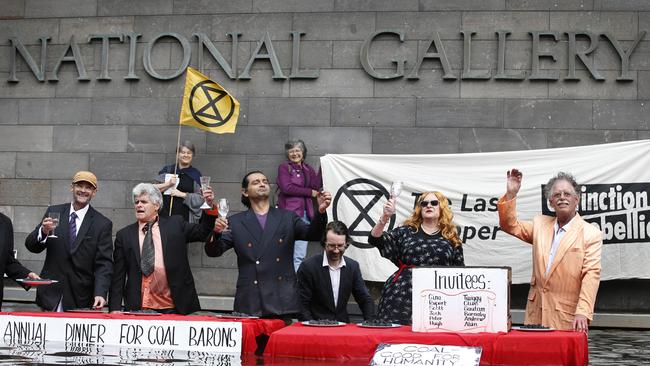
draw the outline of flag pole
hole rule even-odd
[[[175,156],[174,173],[172,174],[176,175],[177,174],[178,160],[180,144],[181,127],[180,122],[178,126],[177,140],[177,144],[175,152]],[[174,196],[173,195],[170,199],[169,215],[170,217],[172,213],[172,209],[174,200],[173,201]],[[178,177],[175,178],[178,179]]]

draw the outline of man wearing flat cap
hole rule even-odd
[[[92,172],[80,171],[73,176],[71,187],[72,199],[71,203],[49,206],[41,222],[27,237],[25,243],[27,249],[34,253],[40,253],[46,249],[45,261],[40,276],[45,279],[51,279],[59,282],[37,288],[36,303],[45,311],[62,311],[78,308],[102,308],[105,304],[113,270],[112,251],[112,222],[92,207],[90,202],[97,192],[97,178]],[[59,213],[58,226],[52,217],[52,213]]]

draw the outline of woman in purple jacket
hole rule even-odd
[[[285,150],[288,160],[279,165],[277,177],[277,185],[279,190],[278,203],[278,207],[287,210],[293,211],[306,222],[308,223],[314,218],[314,208],[312,198],[317,196],[322,187],[322,180],[320,172],[316,170],[304,161],[307,151],[303,140],[290,140],[285,145]],[[294,268],[297,271],[306,254],[308,242],[296,240],[294,248]]]

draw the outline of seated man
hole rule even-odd
[[[351,241],[346,225],[339,221],[332,221],[326,227],[326,232],[321,241],[321,245],[325,248],[324,254],[315,255],[304,261],[300,266],[297,274],[298,278],[298,289],[301,305],[301,320],[319,320],[323,319],[334,320],[348,323],[347,303],[351,293],[352,293],[366,320],[374,316],[375,312],[375,305],[363,281],[358,262],[343,255]]]

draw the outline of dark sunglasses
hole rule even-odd
[[[439,202],[438,200],[431,200],[429,201],[421,201],[420,204],[421,207],[427,207],[430,203],[432,207],[438,206]]]

